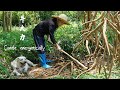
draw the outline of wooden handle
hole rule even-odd
[[[63,50],[62,49],[59,51],[67,55],[68,56],[74,61],[86,70],[88,68],[85,66],[76,59]]]

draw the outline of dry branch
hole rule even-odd
[[[90,32],[86,37],[86,38],[93,34],[95,32],[102,26],[104,22],[99,23],[98,25],[94,30],[90,31]]]
[[[81,25],[83,25],[89,23],[94,22],[100,19],[104,16],[104,10],[99,18],[98,16],[98,18],[91,21],[86,22]]]
[[[117,27],[116,23],[113,22],[106,18],[108,22],[109,21],[116,29]]]
[[[85,36],[85,38],[82,38],[85,40],[91,35],[95,32],[97,31],[95,30],[97,30],[102,26],[104,22],[101,22],[94,30],[90,31],[88,35]],[[74,52],[79,45],[84,41],[82,40],[74,47],[74,48],[72,52]]]
[[[109,15],[113,23],[114,21],[115,23],[115,19],[114,16],[109,12],[111,11],[108,11],[108,15]]]
[[[104,17],[104,21],[103,30],[103,36],[107,49],[107,50],[110,56],[110,50],[109,49],[108,42],[105,32],[106,32],[107,22],[107,21]]]
[[[86,47],[89,54],[90,56],[90,51],[88,45],[88,40],[86,40]]]
[[[112,25],[112,23],[108,21],[108,25],[116,32],[120,35],[120,31],[118,31],[118,29]]]
[[[62,67],[56,75],[48,76],[49,77],[44,77],[44,79],[53,78],[59,75],[62,71],[67,65],[71,64],[71,62],[68,62],[67,64]]]
[[[93,39],[95,38],[90,38],[91,41],[95,44],[96,44],[95,40]],[[102,47],[99,43],[98,47],[104,50],[103,45]],[[100,40],[99,38],[99,42],[100,44]]]
[[[69,62],[61,68],[57,75],[59,75],[64,68],[72,62]]]
[[[116,17],[119,13],[120,11],[116,12],[117,13],[113,16]]]
[[[82,76],[81,75],[92,70],[96,67],[97,63],[96,57],[95,60],[92,66],[87,70],[83,72],[76,77],[76,79],[80,77],[78,76]]]
[[[87,60],[86,58],[87,54],[85,57],[87,61],[91,59],[91,56],[89,55],[93,55],[92,59],[93,57],[97,58],[101,57],[103,58],[99,60],[102,61],[103,66],[101,68],[101,63],[98,65],[100,65],[100,69],[99,70],[103,67],[105,72],[106,77],[107,79],[108,78],[110,77],[111,71],[113,64],[112,65],[111,61],[116,60],[120,60],[120,54],[118,54],[120,51],[120,49],[118,49],[120,45],[120,18],[119,13],[118,11],[115,15],[108,11],[108,14],[107,12],[105,16],[103,11],[103,13],[101,13],[101,15],[98,19],[94,19],[90,21],[87,20],[87,18],[86,18],[87,22],[83,23],[83,25],[85,24],[89,24],[89,25],[85,31],[83,29],[82,37],[83,37],[81,41],[77,43],[73,49],[72,54],[76,49],[77,51],[77,49],[81,44],[83,42],[86,40],[86,45],[87,51],[89,54],[87,58]],[[111,40],[109,44],[109,40],[108,42],[109,34],[107,37],[106,31],[109,32],[111,30],[113,30],[113,32],[116,32],[111,34],[113,35],[115,39],[112,39],[112,41]],[[90,46],[88,49],[88,43],[89,41],[93,41],[92,42],[95,46],[93,53],[89,51],[89,49],[90,47],[92,51],[92,49]],[[97,23],[94,21],[100,22],[96,20],[100,20],[103,21],[99,23],[95,28],[96,29],[91,30],[93,26],[93,22]],[[84,71],[75,78],[77,78],[81,75],[91,70],[91,68],[93,69],[92,67],[89,69],[85,71]],[[108,69],[109,67],[110,69],[109,68],[109,73],[108,77],[107,77],[107,73],[106,72],[107,72],[105,68],[106,65]],[[108,25],[111,29],[107,31],[107,29]],[[95,67],[97,65],[93,64],[95,65],[91,65]],[[111,58],[109,57],[113,56],[113,58]],[[98,64],[98,62],[93,62],[96,63]],[[109,17],[109,21],[108,19]],[[112,42],[112,44],[110,43]],[[107,56],[108,55],[110,56]]]
[[[95,10],[93,17],[94,20],[97,14],[97,12]]]
[[[76,59],[63,50],[61,50],[59,51],[65,54],[70,57],[73,61],[80,65],[80,66],[86,70],[88,68],[85,66]]]
[[[73,72],[73,61],[71,61],[71,76]]]

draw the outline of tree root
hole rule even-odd
[[[72,63],[70,62],[67,63],[67,64],[62,67],[56,75],[45,77],[44,79],[52,78],[57,76],[61,73],[64,68],[70,64]]]

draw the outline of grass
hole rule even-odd
[[[78,78],[81,79],[107,79],[105,77],[105,73],[102,71],[103,72],[99,73],[98,72],[94,74],[92,74],[88,72],[84,74],[83,74]],[[111,74],[110,79],[120,79],[120,66],[118,67],[114,66],[112,69],[112,73]],[[72,78],[75,79],[77,77],[78,73],[76,74],[77,73],[73,73]]]
[[[9,69],[8,71],[7,67],[5,67],[1,62],[0,64],[0,79],[2,79],[6,78],[10,76]]]

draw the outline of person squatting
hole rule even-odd
[[[61,48],[57,43],[54,36],[54,32],[55,32],[57,28],[65,24],[69,25],[68,18],[65,14],[61,14],[58,16],[52,16],[52,18],[47,20],[45,20],[36,25],[34,29],[33,30],[33,35],[36,47],[40,49],[38,51],[37,49],[39,60],[40,58],[40,65],[44,68],[49,68],[53,67],[47,64],[48,62],[52,62],[54,60],[48,60],[46,59],[45,48],[45,40],[44,36],[47,35],[48,39],[48,41],[52,43],[56,48],[57,50],[61,50]]]

